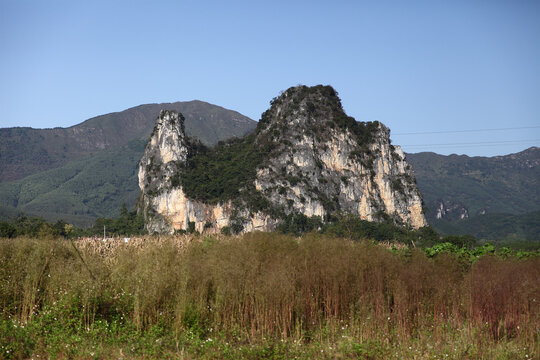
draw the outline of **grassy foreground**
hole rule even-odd
[[[540,357],[540,257],[517,258],[486,255],[474,261],[446,251],[430,257],[418,249],[390,249],[367,241],[355,242],[311,233],[300,238],[272,233],[254,233],[238,237],[151,237],[103,242],[21,238],[0,240],[0,359],[33,358],[115,359],[148,358],[212,359],[263,358],[286,359],[528,359]]]

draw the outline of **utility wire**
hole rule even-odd
[[[449,143],[442,143],[424,144],[420,144],[400,145],[403,146],[438,146],[469,145],[490,144],[496,145],[500,144],[509,143],[520,143],[525,142],[540,141],[540,139],[530,139],[528,140],[519,140],[499,141],[477,142],[471,142]]]
[[[391,135],[395,136],[410,135],[433,134],[435,134],[459,133],[474,132],[495,131],[516,130],[521,129],[533,129],[540,128],[540,126],[527,126],[525,127],[518,127],[502,128],[480,129],[461,130],[447,131],[439,131],[421,132],[399,133],[395,133]]]

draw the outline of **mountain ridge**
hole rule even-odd
[[[540,147],[531,147],[520,152],[494,157],[470,157],[466,155],[442,155],[430,152],[407,154],[407,158],[415,170],[418,186],[423,195],[424,202],[428,210],[426,215],[430,224],[443,234],[463,233],[463,231],[473,231],[473,235],[483,237],[487,233],[484,228],[495,219],[517,219],[521,216],[524,220],[519,220],[523,227],[527,221],[534,226],[530,221],[540,209]],[[491,237],[501,237],[504,231],[490,233]],[[507,234],[516,233],[510,225]],[[474,231],[475,227],[469,224],[478,225],[479,231]],[[517,233],[527,233],[521,230]]]
[[[199,100],[184,102],[143,104],[120,111],[97,116],[67,128],[58,128],[36,129],[28,127],[0,128],[0,181],[18,180],[39,171],[55,168],[66,164],[71,161],[93,154],[106,149],[124,145],[135,137],[148,138],[160,110],[167,109],[186,112],[186,130],[208,145],[233,136],[241,136],[255,128],[256,122],[237,112]]]
[[[539,147],[532,147],[516,153],[491,157],[459,155],[441,155],[433,152],[411,153],[406,154],[407,159],[415,170],[417,184],[423,195],[428,210],[427,215],[430,224],[442,233],[463,233],[463,229],[471,229],[470,224],[478,224],[477,213],[485,208],[487,214],[495,215],[484,220],[499,219],[505,213],[512,219],[522,215],[529,220],[538,209],[535,205],[539,202],[538,189]],[[142,134],[139,138],[132,138],[124,145],[112,146],[119,150],[124,146],[128,149],[123,153],[111,150],[98,151],[75,160],[68,161],[64,165],[36,173],[41,175],[8,182],[0,182],[0,218],[9,219],[23,211],[28,214],[43,216],[49,220],[62,219],[80,225],[89,225],[98,217],[116,217],[123,201],[130,207],[134,206],[139,191],[135,172],[137,160],[142,154],[147,138]],[[87,189],[77,189],[78,193],[74,194],[75,185],[82,178],[95,179],[94,174],[99,174],[104,163],[111,163],[109,156],[117,159],[116,164],[121,161],[129,163],[123,170],[116,165],[101,175],[104,181],[92,180]],[[80,169],[79,178],[75,177],[68,183],[58,183],[56,188],[50,187],[52,177],[62,178],[74,168]],[[75,209],[74,213],[58,212],[52,200],[55,196],[63,199]],[[522,185],[508,187],[493,184],[493,180],[502,182],[506,172],[512,173],[510,184],[514,183]],[[87,206],[97,199],[96,193],[108,198],[108,202],[104,209],[97,209],[97,205]],[[435,215],[440,207],[441,201],[447,216],[443,219],[437,219]],[[53,130],[66,128],[35,129],[27,127],[1,128],[0,132],[5,129]],[[491,183],[485,179],[486,166],[493,169]],[[2,158],[8,155],[1,151],[4,142],[0,140],[0,171],[2,168]],[[94,117],[86,121],[124,112],[119,111]],[[24,195],[19,199],[14,189],[23,189]],[[139,105],[126,110],[152,105],[161,105],[158,103]],[[190,102],[183,102],[203,105],[207,102],[195,100]],[[34,191],[36,187],[45,189],[42,195]],[[468,163],[465,170],[460,170],[463,162]],[[490,198],[498,201],[491,200],[490,207],[484,206]],[[188,134],[190,121],[185,121]],[[438,174],[439,178],[434,178],[430,171]],[[466,199],[455,192],[467,195]],[[477,236],[488,233],[482,230]],[[531,171],[537,171],[532,175],[526,173]],[[155,117],[150,126],[154,126]],[[468,217],[460,219],[466,213]],[[252,121],[253,128],[257,122]],[[219,106],[214,106],[219,109],[225,109]]]
[[[8,220],[20,212],[43,217],[50,221],[62,219],[79,226],[90,226],[97,217],[117,217],[123,202],[130,207],[134,206],[139,193],[136,174],[137,163],[141,156],[162,104],[144,104],[122,111],[107,114],[89,119],[83,123],[67,128],[38,129],[26,128],[32,130],[38,136],[26,135],[23,130],[21,136],[7,139],[6,135],[11,131],[21,132],[21,128],[5,128],[0,130],[0,173],[18,166],[27,168],[31,173],[23,178],[12,181],[0,181],[0,218]],[[255,127],[256,122],[235,111],[201,101],[196,100],[188,102],[164,103],[166,108],[182,108],[186,114],[186,131],[209,145],[228,138],[241,136]],[[55,131],[78,131],[82,128],[112,129],[124,139],[100,150],[77,153],[71,158],[61,156],[56,163],[49,157],[32,156],[36,149],[36,142],[28,140],[46,141],[50,137],[54,140]],[[32,150],[24,156],[18,156],[17,146],[27,147]],[[62,144],[54,143],[51,145],[63,153]],[[153,113],[157,114],[152,120],[147,120]],[[33,161],[25,163],[29,156]],[[36,164],[44,160],[44,164]],[[130,119],[134,113],[135,119]]]
[[[540,210],[540,147],[531,147],[520,152],[497,157],[470,157],[466,155],[442,155],[430,152],[414,153],[408,153],[407,158],[413,167],[426,204],[429,209],[428,218],[436,219],[436,212],[441,202],[463,205],[472,214],[489,212],[517,214]]]

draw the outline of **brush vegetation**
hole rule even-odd
[[[114,219],[110,218],[99,218],[95,220],[93,227],[89,228],[80,228],[61,220],[54,222],[48,222],[43,218],[35,216],[28,216],[22,213],[10,221],[0,221],[0,238],[15,238],[23,236],[32,237],[54,237],[75,238],[85,236],[99,236],[103,235],[104,227],[108,236],[129,236],[146,234],[147,233],[144,227],[144,219],[134,211],[128,211],[124,203],[120,211],[120,216]]]
[[[185,192],[189,198],[213,204],[241,197],[246,200],[254,195],[255,190],[252,183],[256,176],[256,170],[270,150],[270,146],[264,147],[257,147],[254,142],[255,136],[251,134],[241,139],[236,138],[224,142],[220,142],[214,147],[208,147],[191,141],[191,154],[183,170],[173,178],[173,184],[182,185]]]
[[[354,241],[318,234],[308,234],[301,237],[272,233],[253,233],[238,237],[214,236],[141,237],[130,241],[74,241],[38,238],[0,239],[0,357],[8,359],[31,358],[181,358],[248,358],[359,359],[419,358],[480,359],[539,358],[540,257],[533,253],[519,258],[512,252],[498,253],[491,249],[472,257],[459,255],[456,245],[439,246],[429,252],[400,245],[381,246],[369,241]]]

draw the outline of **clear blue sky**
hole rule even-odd
[[[71,126],[91,117],[145,103],[181,101],[199,99],[238,111],[256,120],[280,91],[297,84],[330,84],[339,92],[346,112],[360,121],[380,120],[391,128],[393,142],[410,152],[429,151],[488,156],[516,152],[531,146],[540,146],[540,1],[509,0],[505,1],[264,1],[50,1],[0,0],[0,127],[24,126],[39,127]],[[506,130],[434,134],[398,135],[408,133],[513,128]],[[465,142],[472,145],[444,145]]]

